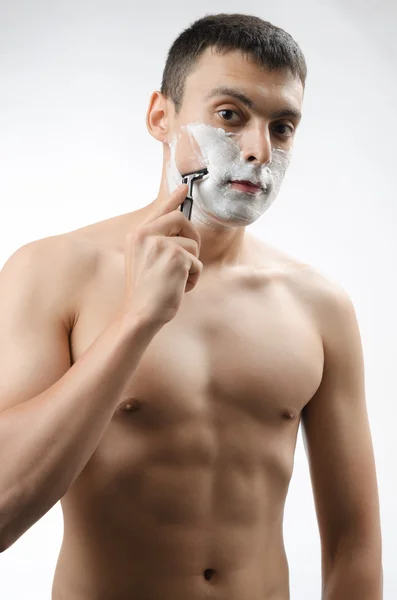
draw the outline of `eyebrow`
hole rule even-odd
[[[260,112],[256,104],[247,96],[241,92],[237,89],[231,87],[225,86],[219,86],[210,91],[206,98],[208,100],[216,96],[220,96],[222,95],[229,96],[234,98],[249,108],[258,112]],[[290,117],[295,118],[299,120],[301,119],[301,112],[293,108],[286,108],[275,112],[269,116],[273,119],[278,119],[286,117]]]

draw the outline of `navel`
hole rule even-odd
[[[210,568],[209,569],[205,569],[204,573],[204,578],[208,581],[210,581],[214,575],[215,574],[215,570]]]

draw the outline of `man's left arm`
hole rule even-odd
[[[383,592],[382,554],[378,491],[372,442],[366,407],[363,356],[360,334],[353,305],[347,294],[339,288],[330,293],[328,288],[326,301],[321,304],[321,322],[325,361],[322,381],[316,393],[302,411],[302,430],[310,471],[322,548],[322,600],[382,600]]]

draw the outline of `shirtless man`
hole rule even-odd
[[[149,132],[164,145],[164,164],[159,196],[145,208],[64,234],[34,241],[18,249],[4,265],[0,280],[0,456],[0,544],[4,552],[61,498],[64,520],[64,536],[53,585],[52,600],[289,600],[289,575],[282,535],[283,509],[292,472],[299,423],[303,424],[322,545],[323,600],[380,600],[382,596],[381,542],[376,474],[365,400],[362,350],[354,309],[347,293],[313,269],[248,234],[244,228],[264,213],[277,193],[299,121],[306,70],[303,56],[290,35],[255,17],[220,15],[200,20],[178,38],[170,52],[161,92],[152,94],[147,120]],[[195,186],[196,197],[191,222],[179,210],[188,187],[177,187],[171,169],[196,170],[189,139],[197,157],[208,157],[209,176]],[[215,180],[218,156],[205,134],[228,151],[238,146],[233,179]]]

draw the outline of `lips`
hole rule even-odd
[[[234,180],[230,182],[231,186],[235,189],[249,193],[256,193],[261,190],[262,190],[262,186],[257,184],[253,184],[252,182],[244,180]]]

